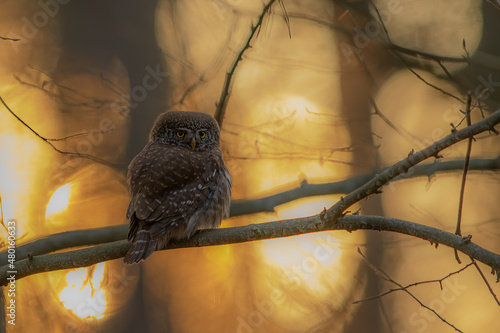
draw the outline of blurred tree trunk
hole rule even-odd
[[[340,1],[335,1],[335,8],[334,25],[344,29],[351,34],[337,32],[337,41],[340,60],[340,82],[342,101],[342,112],[348,128],[348,132],[350,136],[352,152],[352,176],[372,173],[377,167],[377,152],[374,144],[371,121],[372,115],[372,107],[371,100],[378,88],[375,81],[387,75],[394,63],[393,57],[378,42],[377,38],[368,37],[364,32],[366,24],[374,19],[369,15],[368,2]],[[359,307],[354,319],[345,332],[382,332],[381,319],[379,308],[380,302],[362,302]],[[383,235],[366,232],[367,248],[367,258],[376,265],[380,265],[384,256],[383,241]],[[363,214],[370,215],[384,216],[383,210],[379,196],[372,196],[362,206]],[[366,265],[364,275],[368,275],[364,292],[366,296],[380,293],[380,280],[373,275]]]

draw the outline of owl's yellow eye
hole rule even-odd
[[[184,137],[185,133],[184,131],[177,131],[176,133],[177,137],[181,138]]]
[[[202,131],[201,133],[200,131],[200,138],[202,138],[202,139],[206,137],[206,132]]]

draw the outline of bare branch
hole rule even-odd
[[[109,162],[95,156],[88,154],[83,153],[69,152],[61,150],[54,146],[51,141],[56,141],[56,139],[48,139],[42,136],[32,128],[11,110],[2,97],[0,95],[0,101],[9,112],[20,122],[28,129],[44,142],[51,146],[56,152],[66,155],[70,155],[89,159],[102,164],[109,166],[113,166],[113,164]]]
[[[393,288],[392,288],[385,292],[380,294],[363,299],[359,300],[353,302],[353,304],[356,304],[376,299],[378,299],[396,291],[402,291],[409,288],[424,284],[434,283],[438,283],[442,291],[442,282],[443,281],[451,276],[459,273],[463,271],[472,265],[477,265],[475,261],[473,261],[468,264],[460,269],[454,272],[450,273],[444,277],[440,279],[421,281],[409,284],[403,287]]]
[[[493,297],[497,304],[498,305],[500,306],[500,302],[496,295],[491,286],[487,280],[479,266],[474,261],[474,264],[483,281],[484,281],[489,290],[490,293]],[[498,273],[497,271],[497,275],[498,277]],[[498,280],[497,281],[498,283]]]
[[[373,97],[370,94],[369,98],[370,102],[371,103],[375,113],[377,115],[390,127],[397,133],[412,143],[422,143],[422,141],[417,137],[408,131],[403,128],[403,129],[400,128],[395,124],[379,109],[377,104]],[[365,71],[369,71],[366,65],[363,61],[362,63],[365,69]]]
[[[239,216],[262,212],[275,212],[275,207],[300,198],[333,194],[346,194],[367,182],[382,170],[377,170],[372,174],[358,176],[337,182],[327,183],[311,184],[304,180],[298,187],[272,195],[250,200],[241,200],[233,201],[231,205],[231,217]],[[75,247],[95,245],[120,240],[126,237],[128,225],[122,225],[83,230],[70,231],[51,235],[16,247],[16,260],[26,259],[29,255],[40,255]],[[402,177],[396,177],[393,181],[422,177],[430,177],[438,172],[458,171],[463,169],[463,160],[457,160],[419,165],[412,168],[411,174],[406,174]],[[500,158],[495,159],[472,159],[468,170],[481,170],[485,171],[500,170]],[[7,250],[0,253],[0,262],[7,262]]]
[[[462,235],[461,230],[461,226],[463,206],[464,201],[465,187],[467,175],[470,159],[471,154],[472,144],[473,137],[469,137],[468,140],[465,159],[464,167],[462,175],[458,212],[456,228],[455,234],[460,236]],[[471,126],[471,108],[472,98],[471,93],[469,90],[467,97],[466,112],[466,116],[467,126]],[[454,252],[455,258],[459,264],[462,263],[455,248]]]
[[[389,44],[389,48],[401,53],[415,57],[419,57],[430,60],[433,60],[439,63],[445,62],[462,63],[467,63],[467,60],[464,58],[441,56],[417,50],[411,49],[406,48],[393,43]]]
[[[44,138],[48,141],[64,141],[78,137],[82,136],[86,136],[96,134],[104,134],[112,132],[115,128],[113,127],[107,130],[96,130],[79,133],[70,135],[65,137],[59,138]]]
[[[491,267],[496,271],[500,273],[500,255],[491,252],[469,241],[464,241],[461,237],[439,229],[398,219],[372,216],[349,215],[337,219],[336,223],[326,224],[322,223],[322,213],[315,216],[228,228],[200,230],[190,240],[171,241],[164,250],[183,248],[232,244],[266,239],[286,237],[321,231],[346,230],[350,232],[357,230],[371,230],[395,232],[421,238],[436,244],[441,244],[457,249],[467,255]],[[125,255],[130,245],[126,239],[88,248],[66,252],[29,257],[15,262],[16,280],[32,275],[48,271],[84,267],[101,262],[120,258]],[[11,269],[7,265],[0,267],[0,285],[6,285]]]
[[[431,83],[426,80],[415,71],[411,67],[399,53],[397,53],[399,58],[406,66],[409,71],[413,73],[416,77],[427,85],[442,93],[463,103],[465,102],[458,97],[447,91]],[[457,62],[458,58],[441,57],[421,52],[416,51],[412,51],[414,55],[422,56],[428,59],[434,60],[443,70],[451,80],[456,81],[451,75],[446,68],[442,63],[442,61],[450,61]],[[397,50],[402,53],[406,50],[409,55],[409,50],[397,46],[393,44],[388,31],[381,15],[378,9],[374,3],[370,0],[369,2],[374,9],[377,15],[379,21],[384,31],[385,35],[387,39],[387,43],[390,48]],[[460,61],[461,62],[468,62],[469,58],[467,52],[467,58]]]
[[[442,321],[459,332],[463,332],[456,327],[439,314],[433,309],[426,305],[421,301],[414,295],[404,287],[400,284],[394,280],[384,271],[380,268],[378,268],[374,265],[370,263],[366,258],[358,247],[358,251],[365,261],[370,268],[379,276],[385,280],[397,285],[400,289],[404,291],[409,295],[423,307],[430,311]]]
[[[465,101],[449,92],[429,82],[420,75],[414,70],[408,66],[408,70],[412,73],[420,80],[427,85],[438,91],[451,98],[456,100],[461,103],[465,103]]]
[[[16,42],[22,40],[17,38],[12,38],[4,37],[0,36],[1,41],[2,40],[9,41],[14,41]]]
[[[276,0],[270,0],[268,4],[264,7],[260,16],[256,24],[252,25],[250,34],[245,44],[242,48],[238,53],[236,58],[229,72],[227,72],[219,101],[216,106],[216,110],[214,116],[218,123],[221,128],[225,114],[226,109],[230,93],[230,89],[235,72],[237,67],[239,63],[242,59],[244,53],[247,49],[251,48],[251,42],[254,36],[259,29],[262,25],[264,18]]]

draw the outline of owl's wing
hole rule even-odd
[[[183,147],[168,145],[150,141],[145,147],[134,159],[130,164],[128,176],[131,188],[132,198],[127,213],[127,218],[131,217],[134,212],[138,219],[144,222],[161,222],[165,226],[170,224],[174,227],[197,209],[204,204],[210,194],[217,167],[217,161],[210,158],[211,154],[191,151]]]

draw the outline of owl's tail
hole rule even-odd
[[[133,227],[136,231],[131,238],[130,232],[129,235],[129,241],[132,243],[127,253],[124,258],[124,263],[129,264],[138,263],[142,259],[146,259],[156,250],[158,239],[152,239],[150,230],[141,227],[140,223],[136,218],[135,221],[131,221],[131,232]]]

